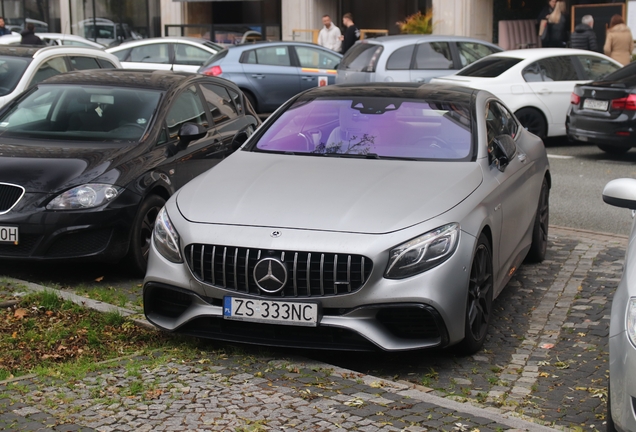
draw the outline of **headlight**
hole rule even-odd
[[[180,250],[180,241],[179,236],[172,223],[164,206],[157,216],[153,233],[154,244],[157,250],[163,257],[172,262],[179,263],[183,261]]]
[[[116,186],[104,184],[87,184],[70,189],[54,198],[46,207],[50,210],[64,210],[87,209],[101,206],[115,199],[118,195],[121,189]]]
[[[629,301],[627,307],[627,322],[626,324],[628,337],[633,345],[636,346],[636,297],[632,297]]]
[[[452,223],[438,228],[398,246],[391,250],[385,277],[391,279],[396,279],[405,278],[428,270],[446,261],[456,250],[459,238],[460,226],[456,223]]]

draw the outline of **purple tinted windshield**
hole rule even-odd
[[[386,158],[466,160],[472,157],[472,144],[470,110],[467,106],[455,103],[385,98],[362,97],[351,99],[319,99],[300,101],[283,113],[263,135],[256,145],[256,151],[289,152],[295,154],[329,154],[370,155]]]

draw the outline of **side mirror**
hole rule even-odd
[[[179,142],[180,147],[185,147],[191,142],[202,138],[206,136],[207,132],[206,128],[200,125],[195,123],[187,122],[182,125],[179,130],[178,136]]]
[[[604,202],[613,206],[635,210],[636,210],[636,179],[625,178],[609,181],[605,187],[602,194]]]
[[[493,150],[496,163],[499,170],[503,172],[510,161],[514,156],[516,152],[516,145],[512,137],[508,135],[500,135],[496,137],[493,140],[495,147]]]

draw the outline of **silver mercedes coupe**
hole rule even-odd
[[[144,308],[147,319],[161,329],[220,340],[289,347],[399,351],[456,345],[458,352],[466,354],[478,351],[485,341],[495,299],[525,259],[536,263],[546,256],[551,176],[543,142],[523,128],[501,101],[486,91],[442,85],[377,83],[367,85],[339,85],[312,89],[289,100],[252,134],[241,149],[182,188],[167,203],[157,217],[144,287]]]

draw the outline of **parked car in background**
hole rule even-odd
[[[622,277],[613,297],[611,312],[609,338],[609,375],[607,405],[606,428],[607,432],[624,431],[636,431],[636,414],[634,409],[636,390],[636,378],[633,373],[636,367],[636,224],[633,224],[626,251]],[[607,204],[636,211],[636,179],[630,178],[624,178],[611,181],[605,187],[603,193],[603,199]]]
[[[26,29],[25,22],[34,24],[34,29],[36,33],[45,33],[49,31],[48,23],[42,21],[29,18],[24,19],[20,18],[11,18],[5,17],[6,27],[13,32],[20,33]]]
[[[92,40],[105,46],[113,46],[129,40],[139,40],[143,37],[134,31],[125,23],[116,23],[108,19],[102,18],[92,18],[83,20],[78,23],[79,30],[79,34],[84,36],[87,39]]]
[[[0,107],[4,106],[15,97],[27,89],[52,76],[70,71],[89,69],[107,69],[122,68],[116,57],[101,50],[92,48],[65,46],[38,47],[7,46],[0,46]]]
[[[527,49],[507,51],[491,55],[472,64],[453,75],[434,79],[433,82],[452,84],[487,90],[503,100],[514,113],[524,127],[541,138],[548,136],[561,136],[566,134],[565,122],[572,91],[576,84],[601,79],[622,67],[620,63],[602,54],[589,51],[563,48],[552,48],[548,49]]]
[[[293,96],[303,91],[314,87],[335,84],[336,68],[342,59],[342,55],[314,44],[298,42],[264,42],[226,48],[207,61],[197,72],[207,75],[223,77],[237,83],[258,113],[267,113],[272,112]]]
[[[105,48],[103,45],[86,39],[80,36],[70,34],[54,33],[37,33],[37,35],[45,44],[50,46],[57,45],[72,46],[89,47],[101,49]],[[6,35],[0,36],[0,45],[20,45],[22,38],[20,34],[12,34],[10,35]]]
[[[636,63],[632,63],[598,81],[586,84],[577,84],[574,88],[566,122],[567,134],[570,139],[577,141],[595,144],[603,151],[615,154],[623,154],[636,145]]]
[[[165,330],[222,340],[299,348],[400,351],[456,345],[461,354],[475,353],[484,344],[493,312],[493,302],[524,260],[543,261],[548,239],[550,173],[543,141],[524,130],[504,104],[488,92],[458,87],[404,83],[376,83],[363,85],[330,86],[301,93],[279,108],[236,153],[210,171],[189,183],[160,210],[153,235],[148,271],[144,283],[144,310],[149,321]]]
[[[338,68],[336,83],[393,82],[427,82],[432,78],[451,74],[485,56],[502,51],[500,47],[482,40],[452,36],[424,35],[396,35],[363,40],[353,46],[346,54]]]
[[[121,70],[92,71],[68,73],[51,78],[16,99],[0,112],[0,234],[0,259],[40,260],[79,259],[117,261],[125,257],[137,274],[144,274],[154,220],[167,199],[188,181],[214,166],[239,147],[260,124],[258,118],[248,109],[238,88],[228,81],[194,74],[165,71],[148,72]]]
[[[178,71],[195,72],[211,57],[223,49],[221,46],[204,39],[200,39],[184,37],[162,37],[126,42],[116,47],[105,50],[116,55],[125,69],[173,70]]]

